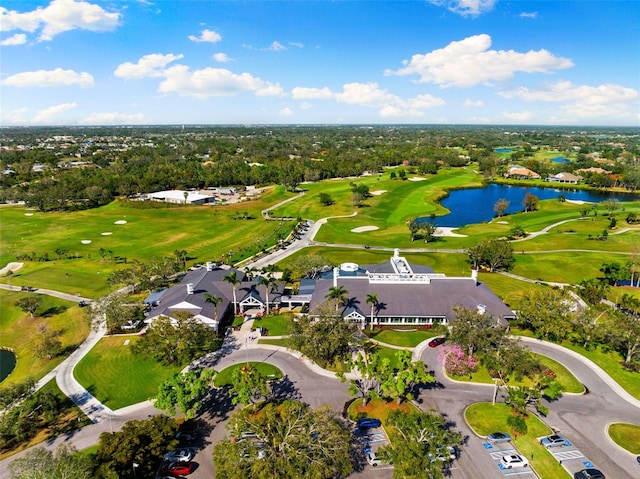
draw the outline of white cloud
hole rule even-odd
[[[0,42],[0,46],[12,46],[21,45],[26,43],[27,39],[26,35],[22,33],[17,33],[5,39]]]
[[[51,41],[56,34],[76,29],[80,29],[98,32],[105,31],[113,31],[119,24],[121,14],[117,12],[108,12],[98,5],[92,4],[84,1],[68,0],[52,0],[48,7],[39,7],[34,10],[22,13],[0,7],[0,31],[19,30],[33,32],[42,26],[38,41]]]
[[[313,106],[313,104],[309,102],[304,101],[299,105],[300,109],[305,110],[311,109]]]
[[[640,97],[640,93],[634,89],[612,84],[606,84],[598,86],[576,85],[569,81],[561,81],[545,85],[543,88],[535,90],[523,87],[514,90],[499,92],[500,95],[508,99],[518,99],[528,102],[541,102],[566,103],[559,107],[559,112],[574,122],[578,119],[589,118],[613,118],[632,117],[633,111],[637,111],[637,101]]]
[[[467,107],[480,107],[484,106],[484,101],[482,100],[476,100],[466,99],[464,102],[464,106]]]
[[[405,100],[394,94],[380,88],[378,83],[352,83],[343,85],[343,92],[334,94],[336,100],[341,103],[345,103],[355,105],[360,105],[378,109],[380,115],[386,117],[413,116],[422,116],[422,110],[444,105],[444,100],[425,94]]]
[[[93,113],[88,117],[83,119],[78,123],[89,125],[112,125],[131,124],[136,125],[148,123],[150,122],[149,118],[143,114],[140,113],[136,114],[125,114],[114,112],[105,112],[103,113]]]
[[[289,45],[299,48],[304,48],[304,44],[299,42],[289,42]]]
[[[297,87],[292,90],[292,97],[297,100],[318,99],[334,99],[338,102],[353,105],[358,105],[377,109],[380,115],[384,117],[417,116],[423,115],[423,110],[445,105],[445,101],[428,94],[424,94],[408,99],[404,99],[383,89],[375,82],[368,83],[351,83],[343,85],[343,92],[334,93],[328,88],[315,88]],[[311,104],[303,102],[301,108],[306,109],[311,108]]]
[[[373,107],[378,107],[390,102],[397,102],[400,98],[379,88],[377,83],[371,82],[369,83],[351,83],[343,85],[343,92],[335,94],[335,97],[338,102],[350,104],[355,104]]]
[[[286,47],[277,41],[273,41],[265,50],[274,51],[280,51],[285,50],[288,48]]]
[[[510,122],[521,123],[529,122],[535,118],[535,116],[532,112],[524,111],[523,112],[519,112],[503,113],[503,117]]]
[[[229,56],[228,58],[228,55],[224,53],[216,53],[211,57],[216,61],[222,63],[226,63],[230,61],[231,60]]]
[[[473,17],[492,10],[497,0],[428,0],[433,4],[437,6],[442,6],[455,13],[465,16],[469,15]]]
[[[76,108],[77,105],[75,102],[65,103],[53,106],[43,110],[39,110],[32,120],[32,123],[37,124],[46,124],[55,123],[55,116],[65,111]]]
[[[222,40],[222,36],[217,32],[210,30],[206,29],[201,32],[199,37],[192,35],[188,35],[188,39],[194,42],[201,42],[216,43]]]
[[[535,90],[523,87],[513,90],[505,91],[498,93],[502,96],[509,99],[517,98],[527,101],[560,102],[573,101],[578,101],[582,104],[599,104],[624,103],[639,98],[639,92],[635,89],[623,87],[619,85],[607,84],[595,87],[586,85],[575,85],[569,81],[558,81],[560,82],[550,83],[544,88]]]
[[[292,89],[292,97],[297,100],[314,99],[328,99],[333,98],[333,94],[328,87],[320,88],[316,88],[296,87]]]
[[[537,18],[538,12],[536,11],[532,12],[524,12],[520,13],[519,17],[522,18],[528,18],[533,19]]]
[[[491,43],[491,37],[485,33],[466,38],[460,41],[454,41],[445,47],[426,54],[414,54],[410,61],[404,60],[404,67],[396,71],[386,70],[385,75],[419,75],[419,83],[434,83],[443,88],[452,87],[469,87],[481,84],[489,84],[493,81],[502,81],[510,79],[516,72],[537,73],[549,73],[555,70],[568,68],[573,66],[571,60],[555,56],[546,50],[530,51],[525,53],[521,53],[511,50],[489,50]]]
[[[283,96],[284,92],[278,84],[273,84],[265,81],[248,73],[236,74],[226,69],[208,68],[200,70],[190,71],[189,67],[182,65],[176,65],[163,72],[164,79],[159,87],[159,91],[165,93],[176,93],[182,96],[191,96],[199,98],[206,98],[220,96],[231,96],[243,91],[252,91],[259,96]]]
[[[119,65],[113,74],[117,77],[129,79],[138,79],[146,77],[154,77],[163,76],[163,68],[168,64],[176,60],[183,58],[182,54],[177,55],[171,54],[151,54],[143,56],[136,64],[128,62]]]
[[[8,111],[2,111],[1,114],[2,123],[7,124],[26,124],[28,120],[25,120],[25,116],[28,110],[26,107]]]
[[[22,87],[53,87],[77,85],[84,87],[91,86],[95,83],[93,76],[86,72],[78,73],[72,70],[63,70],[61,67],[51,71],[43,70],[28,72],[22,72],[8,77],[3,80],[2,84],[7,86]]]
[[[278,113],[282,116],[292,116],[294,115],[294,111],[290,108],[289,107],[285,107],[281,109],[280,109]]]
[[[443,99],[435,97],[429,94],[422,94],[414,98],[408,99],[407,102],[408,106],[413,109],[428,109],[440,106],[444,106],[446,103]]]

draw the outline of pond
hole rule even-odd
[[[555,163],[562,163],[564,164],[571,163],[571,160],[567,158],[561,157],[556,157],[551,159],[551,161]]]
[[[16,366],[16,357],[14,353],[8,350],[0,349],[0,382],[7,378]]]
[[[511,202],[506,214],[512,214],[523,210],[522,202],[526,193],[529,192],[537,196],[540,200],[549,199],[555,199],[562,194],[566,199],[597,203],[610,198],[614,198],[620,201],[640,200],[640,195],[636,194],[612,193],[607,193],[579,190],[562,190],[555,188],[528,187],[491,184],[486,187],[451,191],[449,196],[441,200],[441,204],[451,211],[450,215],[438,216],[435,220],[436,225],[446,227],[459,227],[471,224],[487,222],[493,219],[495,215],[493,208],[498,199],[505,199]]]
[[[514,148],[504,147],[505,148],[500,148],[494,149],[494,152],[497,153],[509,153],[515,151],[515,149]]]

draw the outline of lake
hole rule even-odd
[[[557,199],[559,195],[564,195],[566,199],[597,203],[610,198],[614,198],[623,201],[640,200],[640,195],[636,194],[612,193],[604,193],[580,190],[562,190],[554,188],[528,187],[491,184],[485,187],[450,191],[450,195],[439,202],[452,212],[448,215],[438,216],[435,220],[436,225],[447,227],[460,227],[469,224],[488,222],[494,218],[495,214],[493,207],[498,199],[505,199],[511,202],[506,213],[511,214],[523,211],[522,201],[527,192],[534,194],[541,200],[546,199]]]
[[[0,382],[7,378],[16,366],[16,357],[14,353],[8,350],[0,349]]]

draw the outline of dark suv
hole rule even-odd
[[[588,468],[589,469],[584,469],[574,474],[574,479],[606,479],[604,474],[598,469]]]

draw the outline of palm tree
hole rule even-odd
[[[206,304],[207,303],[211,303],[213,304],[214,312],[214,318],[217,324],[218,322],[218,316],[217,305],[223,301],[223,299],[221,298],[208,293],[206,293],[203,295],[205,299]]]
[[[335,309],[337,313],[340,303],[346,301],[348,292],[343,286],[337,286],[335,287],[329,287],[329,293],[324,297],[331,300],[335,300]]]
[[[186,191],[183,192],[184,199],[184,203],[187,204],[188,192]]]
[[[275,284],[275,281],[269,276],[260,276],[258,279],[258,284],[265,287],[265,291],[266,295],[265,297],[266,301],[266,314],[269,315],[269,291],[271,287]]]
[[[366,302],[367,304],[371,304],[371,313],[370,326],[373,330],[374,312],[375,309],[378,304],[378,295],[376,294],[367,294],[366,298]],[[362,327],[363,331],[365,328],[365,318],[363,318],[363,322]]]
[[[223,277],[223,281],[230,283],[232,287],[233,294],[234,312],[234,316],[238,315],[237,314],[237,307],[236,290],[236,286],[242,281],[237,278],[237,271],[233,270],[227,275]]]

